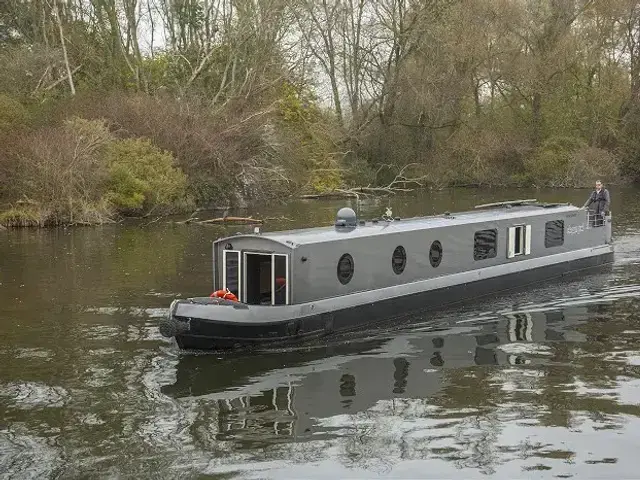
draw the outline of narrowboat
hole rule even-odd
[[[168,315],[159,325],[162,336],[175,339],[180,349],[228,349],[285,344],[371,326],[415,311],[431,310],[563,276],[569,273],[612,263],[613,253],[611,214],[597,218],[588,210],[566,203],[545,203],[527,199],[479,205],[468,211],[405,219],[386,215],[381,219],[359,220],[354,211],[346,207],[339,210],[334,225],[289,231],[261,232],[256,228],[252,234],[241,234],[213,241],[213,296],[176,299],[171,303]]]

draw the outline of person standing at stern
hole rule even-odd
[[[583,206],[583,208],[591,207],[589,209],[590,213],[589,218],[590,226],[603,226],[605,216],[608,215],[610,208],[610,195],[607,189],[603,188],[601,180],[597,180],[595,184],[595,189]]]

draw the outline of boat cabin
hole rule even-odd
[[[229,289],[243,304],[272,306],[307,303],[348,294],[396,286],[429,279],[450,277],[476,270],[480,280],[491,267],[503,266],[509,272],[551,263],[551,255],[561,256],[611,242],[611,218],[599,224],[589,220],[587,211],[568,204],[544,204],[529,199],[476,206],[474,210],[459,213],[407,219],[359,220],[350,208],[341,209],[333,226],[289,231],[246,234],[219,239],[213,243],[214,290]]]

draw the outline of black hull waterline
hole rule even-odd
[[[221,350],[242,347],[263,347],[301,342],[331,334],[372,327],[376,324],[413,312],[440,309],[457,303],[473,301],[481,297],[544,282],[571,274],[611,264],[613,260],[613,246],[609,244],[587,249],[480,269],[382,289],[362,292],[296,305],[268,306],[250,305],[214,298],[195,298],[173,301],[168,318],[160,324],[160,332],[167,337],[174,337],[181,349]]]

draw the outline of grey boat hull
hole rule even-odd
[[[440,309],[457,303],[473,301],[481,297],[556,279],[575,273],[611,264],[613,260],[613,246],[609,244],[566,253],[484,268],[376,290],[363,292],[297,305],[269,306],[247,305],[220,299],[211,299],[206,297],[177,300],[172,303],[168,317],[159,328],[165,337],[175,337],[178,346],[183,349],[217,350],[271,346],[302,342],[326,335],[373,327],[378,324],[412,312]]]

